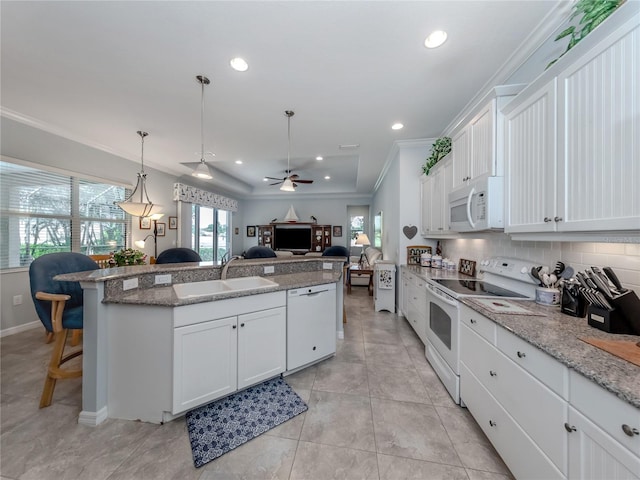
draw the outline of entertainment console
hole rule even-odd
[[[257,226],[258,245],[266,246],[275,250],[282,250],[291,251],[295,253],[320,252],[331,246],[331,225],[319,225],[314,223],[294,222],[284,222]]]

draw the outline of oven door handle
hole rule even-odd
[[[440,294],[439,295],[439,291],[436,288],[429,284],[427,284],[427,287],[432,293],[435,296],[440,300],[449,305],[453,307],[458,307],[458,302],[451,300]]]

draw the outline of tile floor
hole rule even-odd
[[[405,320],[387,312],[374,313],[372,297],[368,297],[366,288],[354,287],[351,295],[346,296],[348,322],[345,326],[345,340],[339,340],[336,357],[285,378],[309,406],[309,410],[199,469],[194,468],[184,419],[178,419],[165,425],[109,420],[95,428],[76,424],[81,404],[81,379],[58,382],[52,407],[40,410],[38,406],[50,346],[43,343],[43,333],[39,328],[1,339],[0,454],[0,479],[86,479],[90,480],[185,479],[217,480],[228,479],[445,479],[484,480],[513,478],[468,412],[454,404],[425,359],[423,346]]]

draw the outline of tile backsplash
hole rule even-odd
[[[630,288],[640,295],[640,244],[571,242],[514,241],[507,235],[503,233],[486,233],[483,238],[473,239],[458,239],[441,241],[443,255],[457,262],[462,258],[478,261],[485,258],[496,256],[504,256],[524,259],[544,265],[553,266],[559,260],[579,271],[591,266],[611,266],[625,287]]]

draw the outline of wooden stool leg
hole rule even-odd
[[[343,323],[346,324],[347,322],[346,308],[343,303]]]
[[[79,345],[81,336],[82,330],[78,329],[74,329],[73,331],[72,329],[72,338],[70,344],[71,346],[75,346]]]
[[[48,344],[52,342],[54,338],[54,333],[52,332],[46,332],[46,339],[45,343]]]
[[[47,407],[51,405],[53,395],[57,379],[54,375],[54,372],[59,369],[61,363],[67,336],[68,330],[64,329],[55,336],[55,341],[52,354],[47,372],[47,376],[45,382],[39,406],[41,408]]]

